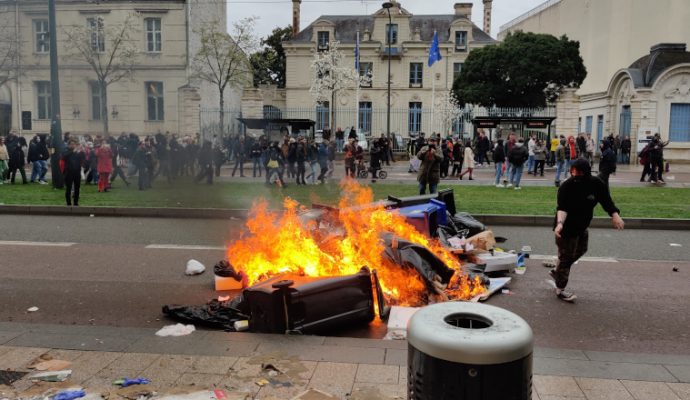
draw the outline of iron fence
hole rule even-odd
[[[220,119],[221,109],[217,108],[202,108],[199,111],[200,135],[206,140],[210,140],[215,135],[222,137],[233,136],[244,132],[244,128],[242,124],[238,119],[242,117],[241,111],[233,109],[226,109],[223,113],[223,127],[220,126]]]

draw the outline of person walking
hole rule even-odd
[[[577,297],[574,293],[566,290],[572,265],[585,254],[588,248],[588,228],[593,217],[593,211],[597,203],[601,205],[611,218],[613,227],[619,230],[624,229],[624,222],[620,215],[620,210],[616,207],[604,182],[597,177],[592,176],[589,161],[582,159],[576,159],[570,167],[571,178],[565,181],[558,190],[557,199],[557,211],[553,230],[558,251],[558,260],[555,267],[549,271],[555,283],[555,291],[557,298],[567,302],[574,302]]]
[[[464,171],[459,175],[459,180],[462,180],[465,174],[469,173],[469,180],[473,180],[473,170],[475,166],[475,155],[471,146],[471,141],[467,140],[464,147],[463,163],[463,167]]]
[[[104,142],[95,150],[95,156],[97,159],[97,165],[96,165],[98,176],[98,192],[102,193],[107,191],[109,186],[109,178],[112,171],[112,163],[113,153],[108,143]]]
[[[245,139],[242,135],[237,142],[236,145],[235,163],[232,174],[233,178],[239,166],[240,173],[240,177],[244,177],[244,163],[247,150],[245,146]],[[203,169],[203,165],[201,168]]]
[[[431,194],[437,193],[437,186],[440,180],[440,168],[443,157],[441,149],[436,138],[433,136],[429,138],[428,145],[423,146],[417,154],[417,158],[421,161],[420,167],[418,173],[417,179],[419,183],[419,194],[422,195],[426,193],[426,187],[428,186],[430,195]]]
[[[329,172],[329,147],[334,140],[324,140],[317,145],[317,160],[319,167],[320,172],[317,178],[321,184],[325,184],[325,180],[326,176]],[[335,149],[335,145],[333,145],[334,151]]]
[[[212,143],[209,141],[204,141],[202,146],[198,154],[199,174],[195,177],[194,182],[197,183],[206,178],[206,184],[213,184],[213,154]],[[243,158],[239,153],[236,159]]]
[[[585,141],[586,145],[586,157],[589,162],[590,160],[590,165],[593,165],[594,161],[594,157],[595,143],[592,137],[591,133],[587,133]]]
[[[262,151],[260,143],[256,141],[252,144],[250,156],[252,160],[253,170],[253,177],[256,178],[258,173],[258,177],[261,177],[262,171],[261,172],[262,167],[261,163]],[[215,175],[219,177],[219,174]]]
[[[500,181],[503,175],[505,158],[503,141],[502,139],[498,139],[494,147],[493,154],[493,158],[495,166],[495,184],[497,188],[504,188]]]
[[[556,136],[554,135],[550,142],[550,150],[549,165],[552,167],[556,165],[556,150],[557,148],[561,143],[560,139]]]
[[[535,164],[535,155],[534,150],[536,145],[536,141],[534,135],[530,135],[529,139],[527,143],[528,154],[527,169],[528,174],[533,172],[536,171]]]
[[[7,176],[9,172],[9,168],[8,164],[9,158],[9,154],[7,148],[5,144],[4,137],[0,136],[0,185],[5,184],[3,183],[8,183]]]
[[[370,151],[370,167],[369,169],[372,175],[371,182],[375,183],[377,178],[378,172],[381,169],[382,165],[383,150],[381,144],[383,142],[376,140],[372,142],[372,147]]]
[[[533,174],[536,178],[538,169],[540,172],[540,176],[543,177],[544,173],[545,164],[546,160],[547,150],[543,142],[539,139],[537,139],[533,150],[534,158],[534,163]]]
[[[627,136],[625,136],[621,142],[621,163],[626,165],[630,163],[631,143],[631,139]]]
[[[509,187],[514,186],[515,190],[521,190],[520,183],[524,164],[528,157],[528,151],[524,144],[524,139],[520,138],[515,144],[508,155],[508,160],[511,166],[510,183],[506,186]]]
[[[124,167],[125,169],[127,165],[127,161],[126,152],[121,145],[115,140],[111,140],[110,143],[111,149],[113,153],[112,160],[112,172],[109,179],[110,183],[108,189],[110,186],[118,176],[123,180],[126,186],[129,186],[130,184],[124,172]]]
[[[335,142],[332,141],[327,144],[327,177],[330,178],[332,177],[335,171],[335,164],[336,150],[337,150]],[[322,168],[322,172],[324,171]],[[326,182],[321,181],[324,183]],[[342,153],[342,148],[341,151]]]
[[[561,138],[559,144],[556,148],[554,153],[556,169],[555,184],[556,187],[559,187],[561,183],[561,174],[564,172],[566,160],[565,150],[566,146],[566,140]]]
[[[306,168],[305,163],[307,159],[307,147],[305,139],[302,137],[299,139],[295,148],[296,172],[296,182],[299,186],[299,184],[305,185],[307,184],[305,180]]]
[[[9,156],[9,175],[10,183],[14,185],[17,172],[18,170],[21,176],[23,185],[28,183],[25,168],[25,155],[24,148],[28,147],[25,139],[21,136],[17,136],[14,132],[10,132],[8,136],[7,135],[6,145]]]
[[[222,165],[225,163],[225,154],[219,140],[214,143],[213,141],[212,144],[213,161],[214,169],[214,173],[216,178],[220,177]],[[259,176],[261,176],[261,168],[259,163]],[[256,174],[256,169],[254,171]]]
[[[266,165],[268,172],[266,175],[266,185],[272,185],[274,176],[279,187],[286,187],[283,178],[283,172],[285,169],[286,161],[282,149],[276,140],[269,148],[268,156]]]
[[[356,147],[354,139],[349,139],[349,143],[345,145],[344,150],[343,148],[344,153],[345,177],[355,178],[356,171],[355,160]]]
[[[40,135],[36,135],[29,143],[28,155],[27,159],[32,165],[32,170],[30,180],[31,183],[35,183],[38,179],[39,184],[47,184],[45,177],[47,173],[47,161],[50,157],[46,142]]]
[[[69,139],[67,150],[63,153],[61,158],[62,170],[65,186],[65,198],[67,206],[79,206],[81,178],[81,171],[86,162],[84,153],[79,149],[77,139]]]
[[[452,177],[457,177],[462,172],[463,156],[463,152],[464,150],[460,139],[457,139],[453,145],[452,154],[453,164],[453,168],[451,174]]]
[[[611,146],[609,141],[603,140],[601,144],[600,143],[601,155],[599,165],[599,172],[598,176],[605,184],[608,190],[609,186],[609,175],[616,172],[616,155]]]

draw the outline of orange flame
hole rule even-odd
[[[388,300],[396,304],[416,306],[426,302],[430,294],[425,284],[416,271],[396,265],[383,256],[384,244],[381,238],[383,233],[391,233],[405,240],[425,246],[445,262],[448,267],[456,271],[445,293],[448,297],[456,299],[469,299],[485,290],[479,278],[472,280],[462,274],[460,261],[436,240],[428,238],[406,222],[405,218],[397,213],[388,211],[381,205],[373,204],[373,193],[370,188],[361,186],[351,179],[342,182],[343,195],[339,203],[340,211],[327,229],[319,229],[315,222],[301,223],[299,216],[301,209],[296,201],[288,198],[284,202],[285,211],[279,214],[268,210],[266,201],[262,200],[253,206],[247,224],[248,234],[228,247],[228,258],[231,264],[243,270],[247,274],[249,286],[280,273],[297,273],[312,277],[340,276],[356,274],[364,265],[376,270],[383,290]],[[321,224],[330,224],[326,218]]]

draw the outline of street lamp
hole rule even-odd
[[[383,8],[387,10],[388,14],[389,22],[387,30],[388,44],[388,68],[387,91],[387,137],[390,141],[390,122],[391,100],[391,59],[392,25],[392,19],[390,10],[393,6],[393,2],[386,2],[382,4]]]
[[[49,8],[49,28],[50,50],[50,66],[51,88],[51,106],[52,110],[51,125],[51,141],[53,149],[53,153],[51,156],[51,170],[53,188],[60,189],[64,187],[64,180],[59,168],[59,161],[64,147],[62,135],[60,108],[60,97],[58,67],[57,38],[55,0],[49,0],[48,4]]]

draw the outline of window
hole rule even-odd
[[[411,87],[416,87],[421,88],[423,81],[423,63],[410,63],[410,78],[409,82]]]
[[[164,101],[163,82],[145,82],[147,97],[147,120],[152,121],[164,121]]]
[[[329,129],[330,107],[329,102],[321,102],[317,104],[316,111],[316,130],[322,130]]]
[[[591,134],[592,133],[593,123],[593,116],[587,116],[586,118],[585,127],[585,131],[587,134]]]
[[[453,81],[457,80],[457,79],[461,72],[463,67],[464,63],[454,63],[453,66]]]
[[[359,67],[359,73],[360,77],[367,77],[368,81],[364,83],[362,83],[360,87],[368,87],[368,88],[372,87],[373,77],[373,63],[369,62],[360,62]]]
[[[389,44],[393,45],[397,44],[398,38],[398,25],[396,24],[387,24],[386,27],[386,39],[385,43],[388,45]]]
[[[577,132],[578,134],[582,132],[581,127],[582,120],[580,116],[578,119]]]
[[[317,46],[318,50],[320,50],[325,51],[329,49],[329,32],[327,31],[319,31],[317,34]]]
[[[408,129],[410,133],[418,133],[421,131],[422,113],[422,102],[409,102],[409,110]]]
[[[104,21],[102,17],[87,18],[87,25],[91,32],[91,46],[93,51],[100,52],[105,52],[105,40],[104,25]]]
[[[690,103],[672,103],[671,106],[670,118],[669,139],[675,142],[690,142]]]
[[[603,138],[604,119],[604,115],[598,115],[597,120],[597,144],[601,142]]]
[[[631,126],[631,109],[629,105],[627,105],[622,107],[620,117],[619,135],[624,136],[630,136]]]
[[[147,48],[147,52],[162,52],[162,39],[161,22],[161,18],[146,18],[145,21]]]
[[[90,82],[91,104],[91,120],[101,120],[103,117],[103,107],[104,101],[102,92],[100,84],[97,82]]]
[[[455,34],[455,50],[458,52],[463,52],[467,50],[467,31],[456,31]]]
[[[39,120],[47,120],[52,118],[52,110],[51,85],[49,81],[37,81],[36,84],[37,101],[38,117]]]
[[[49,52],[50,48],[49,35],[49,20],[34,20],[35,42],[35,51],[38,53],[45,53]]]
[[[464,119],[461,117],[456,117],[456,118],[453,122],[453,134],[455,135],[462,136],[462,135],[464,131]]]
[[[372,102],[359,102],[359,124],[358,131],[364,133],[371,133],[372,117]]]

